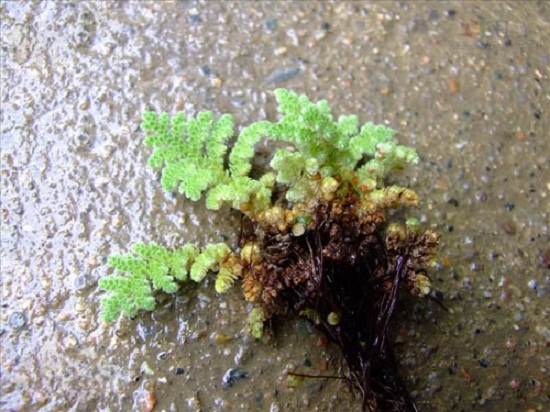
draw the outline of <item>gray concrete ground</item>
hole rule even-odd
[[[98,2],[9,1],[1,3],[1,298],[1,411],[147,411],[155,393],[158,411],[235,411],[353,411],[358,404],[344,382],[313,380],[293,389],[285,384],[284,370],[293,365],[309,373],[339,374],[340,358],[335,348],[325,346],[307,324],[293,320],[275,322],[273,340],[253,342],[242,333],[247,309],[237,289],[219,298],[209,283],[164,301],[160,310],[109,326],[99,323],[97,279],[109,272],[106,255],[128,251],[132,242],[153,240],[170,246],[193,240],[201,244],[227,236],[234,241],[239,223],[237,216],[206,212],[203,206],[162,192],[157,173],[145,165],[151,150],[143,146],[139,123],[143,110],[195,113],[204,109],[233,114],[238,126],[275,116],[273,90],[282,86],[331,103],[336,115],[356,113],[362,122],[371,121],[395,128],[399,142],[416,148],[423,161],[395,178],[417,191],[423,200],[415,215],[443,235],[439,267],[430,274],[452,312],[445,312],[431,301],[412,302],[400,312],[395,331],[402,374],[421,411],[550,411],[550,309],[549,228],[550,200],[549,73],[550,6],[548,2],[247,2],[186,2],[182,1]],[[251,375],[227,390],[220,386],[224,372],[236,363]],[[222,345],[215,333],[233,337]]]

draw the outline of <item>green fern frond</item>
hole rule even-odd
[[[150,166],[162,168],[161,184],[166,191],[177,189],[191,200],[196,201],[206,194],[206,208],[218,210],[226,204],[249,215],[253,219],[263,215],[273,207],[272,198],[277,184],[284,186],[285,199],[291,203],[304,202],[308,207],[320,199],[328,201],[345,192],[352,184],[360,194],[366,211],[416,204],[417,200],[414,193],[402,188],[384,188],[384,179],[389,172],[418,161],[418,154],[412,149],[393,143],[394,130],[367,122],[361,128],[356,115],[340,115],[336,121],[327,100],[312,102],[307,97],[284,89],[277,89],[275,93],[281,118],[276,122],[261,121],[242,128],[228,157],[228,143],[233,134],[233,117],[227,113],[216,119],[211,111],[200,112],[194,117],[179,113],[171,117],[166,113],[144,112],[141,127],[146,133],[145,144],[154,148],[148,162]],[[236,269],[226,265],[231,256],[230,248],[225,244],[210,244],[201,250],[192,244],[170,251],[156,244],[137,243],[128,256],[112,255],[108,261],[119,273],[100,279],[100,288],[111,293],[102,300],[103,320],[116,318],[120,312],[132,317],[141,309],[153,309],[155,301],[154,294],[157,290],[173,294],[178,288],[178,281],[193,280],[199,282],[211,271],[219,270],[215,290],[226,291],[238,276]],[[271,139],[280,143],[269,164],[271,169],[260,178],[251,175],[256,145],[263,139]],[[292,224],[284,219],[276,222],[278,228],[288,228]],[[327,182],[333,184],[334,189],[327,190]]]
[[[414,162],[417,157],[414,150],[396,145],[390,142],[395,132],[388,128],[367,123],[360,128],[357,117],[353,115],[339,117],[336,123],[328,104],[324,99],[316,103],[310,102],[308,98],[283,89],[279,89],[275,91],[282,118],[269,129],[269,138],[286,142],[294,145],[294,153],[285,148],[276,151],[270,165],[277,173],[277,181],[288,186],[287,199],[292,200],[304,199],[311,195],[311,186],[304,183],[304,174],[312,174],[307,163],[313,158],[316,162],[315,167],[323,177],[339,175],[343,179],[352,182],[357,174],[361,185],[371,184],[372,179],[379,181],[385,177],[387,172],[403,166],[405,163]],[[374,160],[378,161],[366,167],[362,166],[359,170],[354,171],[359,161],[368,163]]]
[[[231,203],[234,208],[239,209],[241,204],[248,202],[253,195],[255,193],[260,189],[261,183],[258,181],[245,176],[239,176],[230,181],[228,184],[221,184],[211,189],[207,195],[206,204],[207,208],[216,210],[220,208],[223,203]]]
[[[269,134],[272,124],[266,121],[261,121],[253,124],[247,127],[243,128],[231,152],[229,159],[230,169],[232,177],[247,176],[252,168],[251,160],[255,154],[254,147],[261,139]]]
[[[191,200],[198,200],[202,192],[228,178],[224,168],[224,160],[227,150],[227,142],[233,133],[233,121],[232,116],[226,114],[221,116],[218,120],[213,120],[213,113],[208,111],[199,113],[196,118],[186,118],[182,112],[169,119],[167,113],[156,114],[149,112],[144,113],[141,128],[148,133],[144,144],[154,146],[154,150],[149,160],[149,164],[154,167],[163,167],[161,183],[165,190],[170,191],[177,187],[183,193]]]
[[[199,200],[203,193],[207,191],[206,206],[210,209],[219,209],[226,203],[239,210],[253,203],[256,211],[259,207],[270,208],[270,204],[267,186],[249,176],[255,151],[255,147],[262,138],[277,140],[287,143],[292,147],[277,149],[270,163],[275,175],[275,181],[286,186],[287,200],[302,200],[314,194],[309,180],[319,172],[323,178],[337,176],[344,181],[366,187],[372,186],[373,179],[379,186],[388,172],[400,168],[407,163],[417,162],[418,157],[413,150],[391,142],[395,131],[383,126],[377,126],[369,122],[360,127],[356,115],[341,115],[336,122],[329,105],[324,99],[314,103],[305,96],[283,89],[276,89],[275,94],[282,117],[275,123],[260,121],[242,129],[229,155],[228,168],[224,164],[227,151],[227,142],[233,132],[233,118],[225,114],[215,121],[212,112],[201,112],[193,119],[180,113],[171,118],[164,112],[159,115],[149,112],[143,114],[142,128],[149,133],[144,142],[155,147],[149,161],[152,166],[163,167],[161,182],[166,191],[177,188],[191,200]]]
[[[385,163],[388,168],[389,169],[393,170],[402,168],[406,163],[418,163],[418,154],[412,149],[404,146],[398,145],[391,141],[387,142],[381,143],[376,146],[376,151],[375,158]]]
[[[297,152],[292,152],[287,149],[278,149],[275,153],[271,161],[270,166],[278,173],[276,178],[278,182],[286,185],[293,186],[296,181],[301,177],[302,177],[306,167],[306,161],[301,153]]]
[[[220,266],[224,259],[226,259],[231,251],[228,245],[224,243],[219,243],[215,244],[210,244],[206,246],[196,258],[194,263],[191,267],[190,278],[195,281],[198,282],[202,281],[208,272],[214,270]]]
[[[254,338],[259,339],[263,336],[263,330],[264,322],[266,319],[264,312],[261,308],[255,307],[250,312],[248,316],[248,327],[250,332]]]
[[[168,293],[173,293],[177,291],[178,287],[176,280],[186,280],[191,265],[199,252],[198,248],[190,243],[171,251],[155,243],[147,244],[140,242],[133,245],[131,254],[123,255],[113,255],[109,257],[109,264],[115,268],[119,274],[111,275],[99,279],[99,288],[112,293],[108,296],[102,299],[102,320],[111,321],[117,318],[120,313],[131,317],[136,315],[139,310],[153,310],[155,305],[154,291],[162,291]]]
[[[242,269],[241,265],[234,265],[228,268],[224,267],[220,269],[216,278],[215,287],[216,292],[221,293],[225,293],[234,283],[241,275],[241,271]]]
[[[232,188],[229,184],[220,184],[210,189],[206,198],[206,208],[213,210],[219,210],[225,202],[232,202],[234,195]]]
[[[343,115],[339,117],[337,128],[340,134],[348,137],[352,137],[358,134],[359,130],[359,124],[357,116],[353,115],[349,115],[347,116]]]
[[[364,124],[359,134],[350,138],[350,143],[351,153],[354,158],[358,160],[362,158],[365,155],[373,157],[375,153],[377,145],[381,143],[385,143],[391,140],[395,133],[393,130],[381,125],[375,125],[369,121],[368,123]]]
[[[99,285],[100,289],[113,292],[110,295],[101,299],[101,304],[102,308],[101,315],[102,320],[106,322],[110,322],[116,319],[121,313],[129,317],[135,316],[139,310],[143,309],[148,310],[154,309],[155,303],[150,283],[146,277],[136,274],[132,274],[128,276],[110,276],[99,279]]]

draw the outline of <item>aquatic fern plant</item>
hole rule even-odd
[[[145,144],[154,148],[148,165],[162,169],[161,184],[166,191],[177,190],[195,202],[204,197],[207,209],[218,210],[227,205],[244,213],[239,250],[233,250],[223,243],[202,246],[189,243],[170,251],[160,245],[136,243],[128,256],[112,255],[108,261],[118,272],[101,278],[98,287],[110,293],[101,300],[103,321],[113,321],[121,314],[132,317],[140,310],[154,310],[156,292],[175,293],[183,281],[201,282],[209,273],[216,273],[215,290],[220,293],[227,291],[239,278],[246,301],[255,303],[248,320],[248,328],[255,338],[262,335],[264,321],[275,315],[292,313],[305,318],[342,348],[350,370],[348,378],[363,394],[363,410],[415,410],[397,376],[387,332],[396,303],[398,288],[405,288],[416,297],[430,296],[431,285],[425,269],[434,265],[439,235],[431,231],[422,232],[416,219],[410,218],[403,222],[387,222],[387,210],[418,205],[416,192],[400,186],[386,186],[384,180],[390,173],[418,160],[416,151],[393,142],[394,131],[368,122],[360,127],[356,115],[335,117],[326,101],[312,102],[305,96],[279,88],[275,91],[280,115],[278,122],[261,121],[242,128],[229,152],[228,144],[234,133],[233,117],[227,114],[215,119],[213,112],[202,112],[195,116],[144,113],[141,128],[147,133]],[[256,144],[265,139],[280,142],[273,154],[268,168],[262,176],[252,175]]]
[[[99,279],[99,288],[113,293],[102,299],[102,319],[107,322],[114,320],[122,313],[127,316],[132,317],[136,315],[139,309],[154,310],[155,304],[154,291],[162,291],[166,293],[175,293],[178,289],[178,281],[184,281],[190,278],[198,283],[229,254],[229,247],[223,243],[207,245],[201,252],[198,247],[189,243],[170,252],[164,247],[155,243],[145,244],[140,242],[133,245],[132,249],[133,253],[126,255],[110,255],[108,262],[120,273],[129,273],[125,275],[113,275],[105,277]]]
[[[148,133],[144,144],[155,147],[148,164],[153,167],[162,167],[161,185],[168,192],[176,188],[191,200],[198,201],[203,193],[207,191],[206,206],[210,209],[219,210],[224,203],[229,203],[232,207],[252,216],[269,208],[276,183],[287,186],[285,197],[289,201],[308,201],[333,192],[339,187],[347,188],[349,182],[356,189],[370,193],[372,199],[385,195],[375,190],[378,186],[383,187],[383,180],[391,171],[401,168],[407,163],[417,163],[418,157],[415,150],[391,142],[394,132],[388,128],[367,123],[359,129],[357,116],[341,116],[335,121],[327,102],[312,103],[306,96],[299,96],[285,89],[275,90],[282,118],[276,123],[261,121],[244,128],[239,135],[229,155],[229,168],[224,167],[228,140],[233,136],[233,118],[227,114],[221,116],[218,120],[214,120],[212,112],[201,112],[194,118],[186,118],[184,114],[180,113],[171,118],[165,113],[158,115],[149,111],[143,115],[142,130]],[[270,164],[272,171],[263,175],[260,179],[254,179],[249,176],[253,163],[254,147],[262,138],[286,142],[290,146],[276,150]]]

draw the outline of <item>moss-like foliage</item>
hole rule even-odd
[[[388,128],[367,123],[360,128],[356,115],[341,116],[335,121],[328,103],[323,100],[314,104],[305,96],[299,96],[289,91],[281,89],[276,92],[282,119],[270,129],[270,137],[290,143],[292,147],[280,149],[274,155],[271,165],[277,172],[277,181],[293,188],[287,194],[287,200],[302,200],[310,196],[308,178],[319,173],[322,178],[339,176],[343,182],[352,182],[357,189],[363,186],[374,188],[374,183],[381,184],[383,179],[388,173],[397,168],[402,168],[405,163],[417,162],[418,158],[414,150],[403,146],[397,146],[391,142],[394,132]],[[357,164],[366,157],[372,159],[356,170]]]
[[[210,209],[218,210],[227,202],[234,208],[253,216],[269,207],[275,183],[285,185],[288,189],[284,195],[288,201],[308,201],[322,196],[320,185],[322,179],[330,177],[337,178],[340,186],[347,188],[346,183],[351,183],[355,189],[369,192],[383,185],[383,179],[393,170],[402,168],[404,164],[417,162],[418,157],[412,149],[391,142],[394,133],[391,129],[367,123],[360,128],[356,115],[342,116],[335,120],[327,102],[323,100],[317,103],[310,102],[308,98],[280,88],[274,92],[279,103],[280,120],[275,123],[261,121],[244,128],[238,136],[229,156],[229,168],[224,168],[228,140],[233,134],[233,117],[226,114],[214,121],[212,112],[201,112],[194,118],[186,118],[184,114],[180,113],[171,118],[165,112],[159,115],[147,111],[143,116],[142,129],[148,133],[144,144],[153,146],[154,150],[149,160],[150,166],[163,168],[161,182],[164,189],[170,191],[177,188],[191,200],[198,200],[203,192],[207,192],[206,206]],[[270,163],[272,171],[257,179],[249,177],[255,152],[254,147],[262,139],[271,139],[288,143],[287,147],[276,150]]]
[[[279,89],[275,91],[281,117],[278,122],[260,121],[242,129],[228,157],[228,142],[234,133],[233,117],[227,113],[215,120],[212,112],[201,112],[194,118],[181,113],[171,117],[167,114],[144,113],[141,127],[147,134],[144,143],[154,148],[149,160],[149,166],[162,168],[161,184],[167,192],[176,189],[195,202],[205,193],[207,208],[217,210],[227,203],[259,223],[285,230],[301,231],[312,225],[311,215],[319,202],[329,201],[352,190],[361,194],[360,201],[364,211],[373,212],[403,205],[417,205],[418,199],[413,191],[395,186],[384,187],[383,180],[391,171],[402,168],[406,163],[415,163],[419,158],[413,149],[395,144],[392,140],[394,133],[391,129],[367,123],[360,127],[355,115],[341,116],[335,120],[328,103],[323,100],[316,103],[285,89]],[[134,246],[132,255],[111,257],[108,262],[120,272],[128,272],[128,276],[110,276],[100,280],[100,288],[114,293],[102,300],[104,320],[113,320],[119,311],[131,317],[140,309],[154,309],[154,290],[173,294],[177,289],[177,281],[186,281],[189,270],[192,281],[200,282],[212,269],[218,269],[231,253],[227,245],[207,245],[200,255],[196,246],[188,245],[170,252],[158,245],[146,245],[139,243]],[[262,138],[286,142],[286,146],[275,151],[270,163],[271,169],[258,178],[251,177],[256,145]],[[225,292],[243,272],[239,262],[232,260],[219,270],[216,291]],[[271,202],[276,191],[282,192],[291,207],[283,208]]]
[[[191,200],[198,200],[202,192],[223,181],[227,181],[227,177],[224,167],[224,159],[227,149],[227,140],[233,135],[233,121],[230,115],[221,116],[219,120],[213,121],[213,114],[209,112],[202,112],[195,118],[186,119],[184,114],[180,113],[170,119],[166,112],[158,116],[151,112],[146,112],[143,116],[142,129],[150,133],[145,140],[145,145],[153,145],[155,149],[149,160],[149,165],[153,167],[163,167],[161,183],[165,190],[170,191],[177,187]]]
[[[224,242],[200,247],[190,243],[170,251],[159,245],[137,243],[129,255],[110,257],[109,262],[119,273],[101,278],[98,286],[110,294],[102,300],[102,319],[110,322],[122,314],[132,317],[140,310],[154,310],[155,292],[174,293],[183,281],[201,282],[211,272],[217,272],[215,291],[223,294],[240,278],[244,299],[254,304],[248,320],[248,330],[256,339],[262,336],[264,321],[274,315],[292,313],[307,319],[341,348],[348,363],[350,376],[363,395],[363,410],[415,410],[396,376],[387,336],[388,325],[396,304],[398,288],[404,288],[417,297],[430,296],[431,284],[425,270],[433,265],[440,235],[432,231],[421,232],[417,219],[409,219],[404,223],[387,221],[387,210],[418,205],[418,196],[411,189],[394,185],[386,186],[384,180],[390,173],[418,160],[416,151],[393,142],[394,132],[389,128],[368,123],[361,126],[355,115],[334,117],[327,101],[313,102],[288,90],[275,90],[280,117],[277,122],[261,121],[242,128],[229,152],[228,143],[233,137],[233,117],[226,114],[215,119],[212,112],[202,112],[193,117],[145,112],[141,127],[147,133],[145,144],[154,148],[148,164],[162,169],[161,184],[166,191],[177,190],[191,200],[197,201],[204,197],[206,208],[216,210],[229,206],[243,213],[239,250],[232,251]],[[278,142],[265,172],[259,176],[253,171],[256,145],[263,139]]]
[[[263,336],[263,324],[266,319],[263,312],[260,308],[256,307],[250,311],[248,318],[248,325],[251,335],[258,339]]]
[[[154,243],[146,244],[140,242],[133,245],[131,254],[123,255],[110,255],[109,264],[115,268],[119,274],[107,276],[99,279],[99,287],[103,290],[111,292],[109,296],[102,298],[102,319],[107,322],[114,320],[122,313],[127,316],[132,317],[136,315],[138,310],[154,310],[155,306],[154,291],[161,291],[167,293],[175,293],[178,289],[178,281],[185,281],[190,277],[197,282],[203,279],[210,270],[214,270],[226,258],[230,251],[225,243],[211,244],[201,251],[194,244],[187,244],[170,252],[164,247]]]
[[[395,186],[383,187],[383,179],[393,170],[400,169],[407,163],[417,162],[418,158],[413,149],[395,144],[392,140],[394,133],[391,129],[367,123],[360,127],[356,115],[340,116],[336,121],[327,102],[323,100],[316,103],[285,89],[279,89],[275,91],[281,117],[278,122],[260,121],[242,129],[228,157],[228,142],[234,133],[233,117],[227,113],[215,120],[212,112],[201,112],[194,118],[181,113],[171,117],[167,114],[144,113],[141,127],[147,134],[144,143],[154,148],[149,160],[149,166],[162,168],[161,184],[166,191],[177,189],[191,200],[198,201],[205,192],[207,208],[217,210],[227,203],[255,220],[282,229],[304,230],[318,202],[334,199],[339,191],[344,196],[350,189],[361,193],[361,205],[366,212],[407,205],[416,205],[418,200],[413,191]],[[200,282],[210,270],[220,268],[231,252],[226,245],[207,245],[201,254],[197,246],[187,245],[170,252],[158,245],[137,243],[133,248],[133,255],[110,257],[109,262],[121,275],[105,277],[100,280],[100,288],[113,293],[102,300],[103,320],[113,320],[119,312],[133,317],[139,309],[153,310],[155,290],[172,293],[178,289],[177,281],[187,280],[189,270],[192,281]],[[286,147],[275,150],[270,164],[271,169],[257,179],[250,177],[255,153],[254,147],[262,138],[286,142]],[[217,292],[225,292],[242,273],[240,263],[232,260],[219,271],[216,287]],[[282,189],[285,199],[294,206],[284,209],[272,203],[273,194]]]

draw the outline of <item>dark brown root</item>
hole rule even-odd
[[[404,287],[415,293],[417,275],[425,271],[421,269],[432,259],[439,237],[431,232],[401,236],[384,235],[384,215],[378,212],[363,214],[358,210],[359,200],[351,194],[348,198],[320,204],[317,208],[310,230],[298,237],[276,231],[264,230],[259,241],[257,229],[248,236],[261,243],[264,255],[261,264],[248,268],[244,275],[243,285],[247,299],[261,302],[267,314],[299,314],[306,317],[322,332],[340,347],[349,369],[349,378],[362,395],[362,410],[367,411],[417,411],[399,377],[388,334],[390,322],[395,309],[399,288]]]

